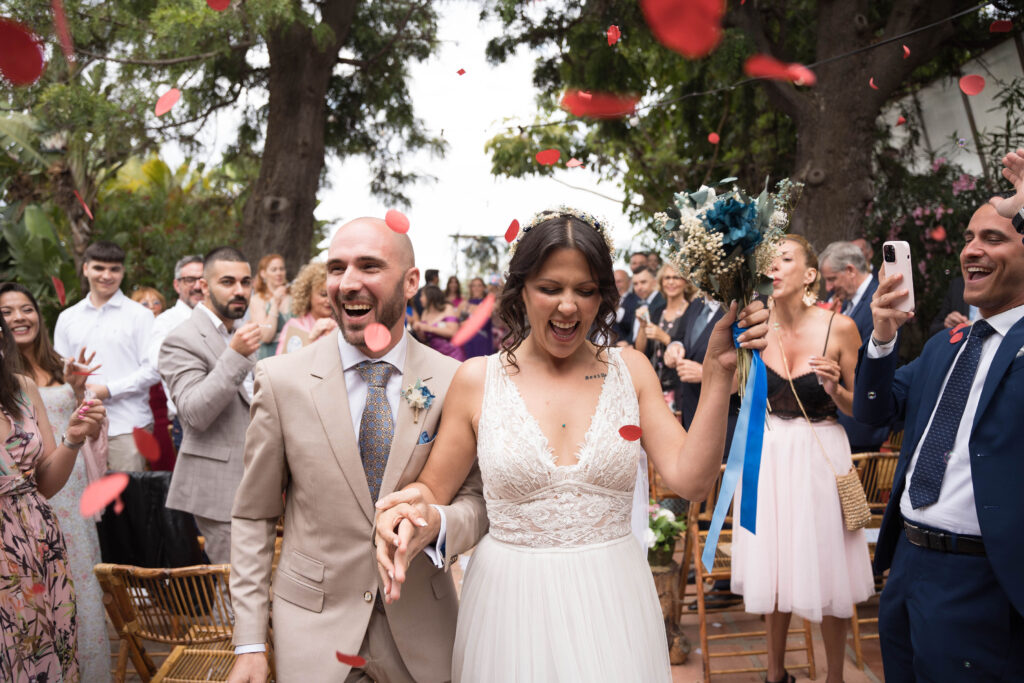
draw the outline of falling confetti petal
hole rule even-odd
[[[460,68],[456,73],[461,76],[462,74],[463,76],[466,72],[464,68]]]
[[[73,190],[74,194],[78,200],[90,220],[94,219],[93,215],[89,208],[77,190]]]
[[[621,34],[619,27],[615,25],[611,25],[607,30],[607,40],[609,47],[615,44],[620,40]]]
[[[990,24],[989,31],[995,33],[1010,32],[1013,28],[1013,23],[1009,20],[995,20]]]
[[[207,5],[212,9],[219,12],[227,9],[230,5],[230,0],[207,0]]]
[[[720,135],[714,132],[709,133],[707,138],[710,143],[714,145],[719,144],[720,140]]]
[[[716,48],[723,35],[721,22],[726,4],[720,0],[641,0],[641,7],[647,23],[652,33],[659,42],[689,59],[698,59],[706,56]]]
[[[906,119],[904,116],[900,116],[896,122],[896,126],[900,126],[906,124]]]
[[[536,154],[535,157],[536,161],[542,165],[552,165],[558,162],[560,158],[560,151],[556,149],[546,149]]]
[[[74,51],[69,28],[62,0],[51,0],[55,31],[61,44],[65,57],[69,64],[74,64],[75,60],[74,55]]]
[[[364,341],[368,349],[374,352],[378,352],[387,348],[391,341],[391,334],[388,328],[382,324],[378,323],[371,323],[364,329]]]
[[[410,228],[410,220],[401,212],[394,209],[389,209],[385,215],[385,222],[388,227],[394,231],[400,233],[407,233]]]
[[[619,428],[619,433],[622,438],[629,441],[635,441],[640,439],[642,435],[641,427],[634,425],[626,425]]]
[[[567,110],[575,116],[599,118],[617,118],[633,114],[639,97],[635,95],[623,95],[607,93],[572,90],[568,90],[563,97],[561,104],[562,108]]]
[[[506,231],[504,237],[506,242],[510,243],[516,238],[518,234],[520,229],[520,225],[518,219],[513,219]]]
[[[121,497],[119,495],[115,500],[113,509],[115,514],[121,514],[124,509],[124,503]]]
[[[151,463],[156,463],[160,457],[160,448],[155,436],[148,431],[139,427],[135,427],[132,432],[134,441],[136,448],[145,459]]]
[[[159,117],[168,112],[178,101],[180,99],[181,93],[177,88],[172,88],[162,95],[161,95],[156,104],[154,111],[155,115]]]
[[[102,510],[119,496],[129,483],[129,476],[121,471],[103,477],[88,485],[82,495],[79,507],[80,514],[84,517],[91,517]]]
[[[36,81],[41,75],[44,65],[43,51],[41,45],[24,26],[8,19],[0,17],[0,43],[3,47],[0,51],[0,73],[14,85],[28,85]]]
[[[45,592],[46,588],[44,584],[40,583],[35,583],[31,588],[32,593],[37,594],[41,594]]]
[[[869,85],[872,89],[877,90],[879,89],[877,85],[875,83],[873,78],[872,76],[869,80]]]
[[[985,80],[981,75],[965,75],[960,79],[959,84],[960,89],[968,96],[973,96],[982,92],[985,86]]]
[[[930,235],[931,239],[937,242],[945,241],[947,236],[946,231],[943,226],[938,226],[932,230]]]
[[[767,78],[775,80],[791,81],[798,85],[815,85],[816,77],[813,71],[801,64],[795,63],[786,64],[768,55],[758,54],[748,58],[744,64],[744,72],[749,76],[756,78]]]
[[[583,162],[573,156],[565,165],[569,168],[583,167]]]
[[[366,661],[362,656],[345,654],[336,651],[336,656],[339,662],[355,668],[362,668],[366,666]]]
[[[478,331],[490,320],[495,301],[495,297],[493,293],[489,293],[477,306],[451,339],[451,343],[456,346],[462,346],[475,336]]]
[[[904,59],[908,58],[910,56],[911,52],[909,47],[905,45],[903,45]]]
[[[964,330],[969,326],[969,323],[962,323],[949,330],[950,336],[950,344],[955,344],[961,341],[963,337]]]
[[[51,276],[51,280],[53,284],[61,307],[66,306],[66,292],[64,282],[56,276]]]

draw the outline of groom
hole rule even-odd
[[[229,681],[265,683],[268,666],[263,650],[267,637],[276,522],[284,514],[283,548],[272,586],[274,655],[278,681],[331,680],[411,683],[449,680],[458,602],[448,566],[486,532],[487,520],[479,472],[475,468],[452,503],[430,519],[440,535],[436,552],[418,553],[410,567],[403,601],[383,604],[374,553],[374,501],[415,481],[432,447],[447,390],[458,364],[412,339],[404,330],[405,303],[416,294],[419,277],[410,240],[374,218],[359,218],[339,228],[330,245],[327,264],[327,288],[340,330],[297,352],[263,361],[256,368],[252,419],[246,436],[245,473],[233,507],[231,596],[235,614],[234,642],[238,656]],[[419,380],[434,396],[429,406],[416,410],[401,391]],[[370,323],[381,323],[391,337],[384,348],[371,349],[365,338]],[[353,669],[337,660],[336,653],[357,654],[368,660],[364,669]]]

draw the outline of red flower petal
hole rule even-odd
[[[219,12],[227,9],[230,5],[230,0],[207,0],[207,5],[212,9]]]
[[[162,95],[161,95],[156,104],[154,110],[155,115],[159,117],[168,112],[178,101],[180,99],[181,93],[177,88],[172,88]]]
[[[560,158],[560,151],[556,149],[546,149],[536,154],[535,158],[537,162],[543,165],[552,165],[558,162]]]
[[[950,344],[954,344],[958,343],[962,340],[963,336],[963,332],[958,332],[951,335],[949,342]]]
[[[94,220],[94,216],[85,202],[77,190],[73,190],[74,194],[90,220]]]
[[[385,218],[385,222],[388,227],[394,231],[400,233],[407,233],[410,228],[410,221],[403,213],[394,209],[386,211]]]
[[[961,323],[957,325],[949,330],[949,334],[951,335],[962,332],[966,328],[972,323]]]
[[[995,20],[990,24],[989,31],[993,33],[1011,32],[1013,28],[1013,23],[1009,20]]]
[[[605,118],[618,118],[634,113],[639,97],[635,95],[625,95],[597,92],[596,93],[574,90],[567,90],[560,105],[575,116],[582,117]]]
[[[336,656],[339,662],[355,668],[362,668],[366,666],[366,661],[362,656],[345,654],[336,651]]]
[[[570,168],[582,167],[584,163],[579,160],[573,157],[566,164],[567,167]]]
[[[716,132],[712,132],[708,134],[707,138],[710,143],[715,145],[719,144],[720,140],[720,136]]]
[[[62,49],[69,64],[73,64],[75,60],[74,55],[74,50],[66,16],[63,6],[62,0],[51,0],[55,31],[61,44]]]
[[[787,73],[790,79],[797,85],[812,86],[816,84],[816,76],[814,72],[804,65],[797,63],[790,63],[787,68]]]
[[[461,76],[462,74],[463,76],[466,72],[464,68],[460,68],[456,73]]]
[[[869,80],[869,85],[872,89],[877,90],[879,89],[877,85],[875,83],[873,78],[872,76]]]
[[[61,307],[66,306],[66,295],[65,286],[61,279],[56,276],[51,276],[51,280],[54,286]]]
[[[155,436],[148,431],[139,427],[135,427],[132,432],[135,445],[140,454],[151,463],[156,463],[160,457],[160,448]]]
[[[938,226],[932,230],[930,235],[931,239],[938,242],[945,241],[947,237],[947,233],[943,226]]]
[[[629,441],[635,441],[640,439],[642,435],[642,431],[640,427],[635,425],[626,425],[619,428],[619,433],[622,438]]]
[[[391,341],[391,334],[389,329],[381,323],[371,323],[364,329],[364,342],[369,350],[376,352],[386,349]]]
[[[35,594],[40,594],[45,593],[46,589],[45,585],[41,583],[34,583],[31,588],[31,592]]]
[[[28,85],[35,82],[43,72],[44,60],[42,47],[27,28],[16,22],[0,17],[0,43],[3,47],[0,51],[0,73],[14,85]]]
[[[904,56],[904,60],[910,56],[911,52],[909,47],[905,45],[903,45]]]
[[[801,64],[795,63],[786,64],[769,55],[757,54],[748,58],[744,64],[744,72],[749,76],[756,78],[766,78],[793,82],[798,85],[815,85],[817,76],[807,67]]]
[[[121,494],[129,482],[129,476],[121,471],[106,476],[88,485],[84,491],[80,501],[79,509],[81,516],[90,517],[101,511]]]
[[[621,37],[621,33],[619,27],[615,25],[610,25],[606,32],[608,45],[611,46],[617,43]]]
[[[985,86],[985,80],[981,75],[967,75],[962,77],[959,82],[960,89],[966,94],[970,96],[976,95],[982,92]]]
[[[712,52],[721,40],[723,33],[721,23],[726,4],[720,0],[641,0],[641,7],[647,23],[656,39],[664,45],[690,59],[702,58]]]
[[[896,126],[900,126],[905,124],[906,120],[904,116],[900,116],[896,122]]]
[[[507,243],[511,243],[515,239],[518,234],[520,229],[520,225],[518,219],[513,219],[506,231],[504,237]]]
[[[495,301],[495,297],[493,293],[489,293],[480,303],[461,326],[451,340],[451,343],[456,346],[462,346],[472,338],[491,317]]]

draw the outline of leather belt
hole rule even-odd
[[[986,555],[983,539],[979,536],[964,535],[938,531],[922,528],[904,520],[905,533],[909,542],[917,546],[937,551],[957,554]]]

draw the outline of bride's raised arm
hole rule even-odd
[[[733,390],[736,365],[736,355],[730,327],[735,318],[737,305],[733,304],[715,326],[709,341],[704,363],[700,399],[688,434],[666,405],[659,381],[647,359],[638,353],[624,352],[637,392],[640,412],[641,444],[665,483],[678,494],[689,500],[702,499],[713,484],[721,466],[726,436],[730,394]],[[760,301],[754,301],[739,313],[739,327],[746,328],[739,338],[742,348],[761,351],[766,343],[768,311]]]

